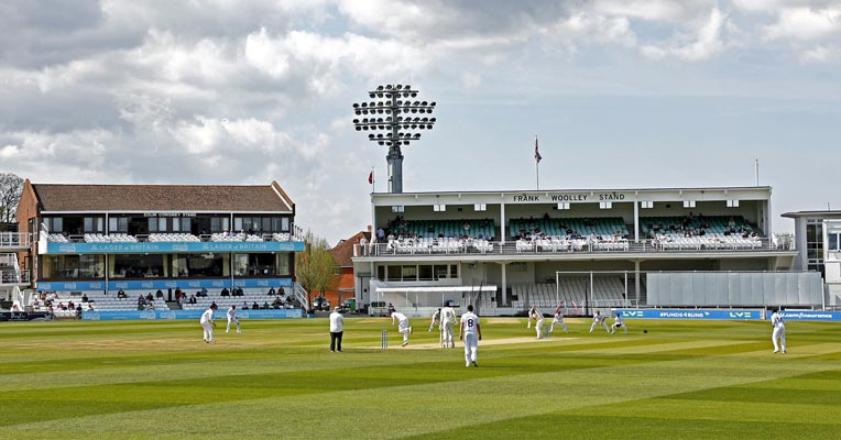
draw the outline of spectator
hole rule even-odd
[[[275,296],[276,294],[275,288],[271,287],[268,292],[268,296]]]
[[[261,307],[264,309],[269,309],[270,307],[269,303],[268,302],[264,302],[263,306]]]
[[[162,290],[158,289],[155,295],[157,299],[158,298],[163,298],[164,296]]]
[[[83,294],[81,298],[82,302],[86,303],[88,302],[88,298],[86,294]]]
[[[153,302],[154,300],[154,298],[151,292],[149,292],[145,298],[147,302]]]
[[[75,309],[76,320],[77,319],[81,319],[82,317],[82,308],[81,304],[78,304]]]
[[[120,299],[126,299],[127,297],[126,293],[121,289],[120,289],[117,294],[117,298]]]
[[[221,296],[224,297],[228,297],[230,296],[230,292],[227,288],[223,288],[221,292]]]
[[[142,294],[138,296],[137,305],[138,306],[138,310],[142,310],[143,309],[145,305],[145,301],[143,295],[142,297]]]
[[[259,309],[259,304],[255,301],[252,305],[252,309]]]

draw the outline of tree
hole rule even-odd
[[[12,173],[0,173],[0,223],[12,223],[16,222],[16,211],[21,195],[23,187],[23,179]]]
[[[336,283],[335,274],[335,269],[336,263],[330,251],[329,243],[324,239],[316,236],[308,230],[304,237],[304,251],[296,254],[295,261],[295,272],[297,280],[306,290],[310,307],[312,306],[312,292],[325,292],[334,288]]]

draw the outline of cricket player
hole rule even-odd
[[[556,325],[561,325],[565,333],[568,333],[568,328],[564,320],[564,314],[562,305],[558,305],[554,312],[554,316],[553,320],[550,325],[549,334],[551,335]]]
[[[773,313],[770,320],[773,329],[772,336],[772,340],[774,347],[774,353],[783,352],[781,353],[786,354],[786,333],[784,319],[782,312],[782,309],[779,309]]]
[[[620,328],[624,329],[625,334],[628,334],[628,329],[626,324],[625,326],[621,311],[615,311],[614,322],[611,328],[611,334],[615,334],[616,330]]]
[[[433,328],[434,329],[435,325],[439,323],[440,314],[441,312],[441,308],[437,308],[434,312],[432,316],[428,331],[428,332],[432,332]]]
[[[227,335],[230,331],[232,323],[235,324],[237,334],[241,334],[240,324],[237,316],[236,315],[237,312],[236,305],[231,305],[227,312],[227,320],[226,333]]]
[[[405,315],[398,311],[393,311],[391,317],[392,315],[392,324],[398,324],[398,332],[403,335],[403,341],[402,346],[407,346],[409,342],[409,336],[412,332],[412,328],[410,324],[409,320]]]
[[[527,320],[527,328],[530,329],[531,327],[531,323],[532,319],[537,320],[537,317],[540,312],[539,311],[537,307],[538,306],[532,305],[530,309],[529,310]]]
[[[535,327],[536,335],[537,339],[541,339],[545,336],[544,333],[544,322],[545,322],[543,314],[535,306],[534,311],[535,315],[533,317],[535,320]]]
[[[454,339],[454,324],[457,318],[455,310],[451,307],[447,306],[442,308],[440,317],[441,323],[440,327],[442,334],[442,348],[455,348]]]
[[[611,331],[606,322],[606,318],[601,312],[597,310],[594,315],[592,323],[590,328],[589,333],[593,333],[596,327],[601,326],[605,329],[606,332],[610,333]]]
[[[473,311],[473,306],[468,304],[466,313],[461,316],[460,325],[459,339],[464,341],[464,350],[466,367],[474,366],[478,367],[477,361],[478,345],[478,341],[482,340],[479,318]]]
[[[203,340],[207,343],[214,343],[214,337],[213,333],[215,325],[213,321],[213,314],[217,309],[218,307],[215,302],[210,305],[208,309],[203,312],[200,319],[200,323],[204,331],[204,336]]]

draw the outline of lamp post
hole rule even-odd
[[[437,118],[431,116],[437,103],[417,100],[418,92],[409,85],[396,84],[378,85],[377,89],[367,92],[371,101],[362,102],[353,104],[354,113],[357,117],[353,121],[356,131],[369,131],[368,140],[388,147],[388,153],[386,157],[388,164],[388,190],[392,193],[402,193],[402,163],[403,159],[402,146],[408,146],[411,142],[420,140],[422,134],[415,130],[432,130]]]

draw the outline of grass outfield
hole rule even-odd
[[[197,322],[75,322],[3,323],[0,327],[0,439],[124,439],[378,438],[481,439],[542,438],[700,439],[841,438],[841,325],[788,322],[789,355],[772,355],[768,322],[630,321],[630,335],[586,334],[588,321],[569,319],[571,334],[533,342],[523,320],[505,319],[483,320],[486,347],[480,345],[479,368],[464,368],[462,349],[400,349],[396,331],[390,331],[392,349],[383,354],[378,350],[380,330],[388,321],[381,319],[346,319],[345,354],[327,352],[326,320],[243,321],[244,335],[219,335],[216,345],[203,344]],[[414,344],[433,344],[438,338],[422,329],[428,321],[415,320]]]

